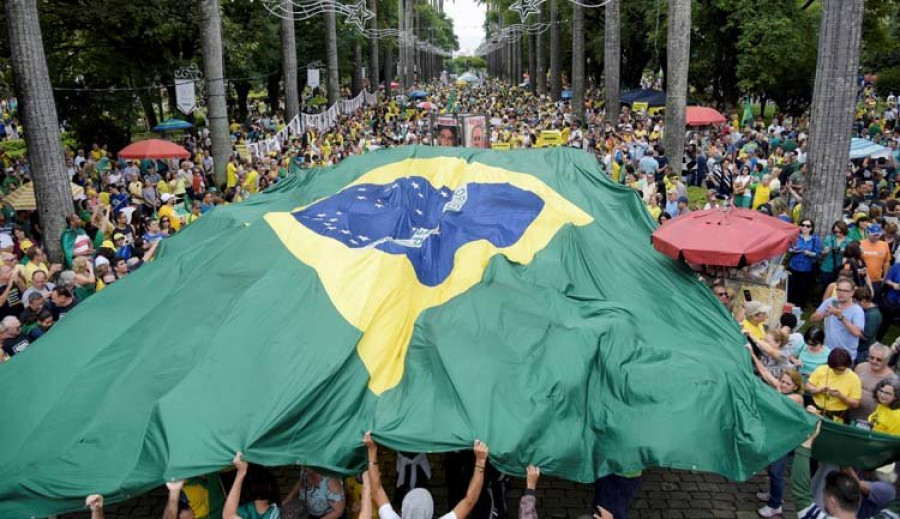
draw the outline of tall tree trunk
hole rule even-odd
[[[561,75],[561,33],[559,23],[558,0],[550,0],[550,71],[551,75],[550,80],[550,95],[553,100],[557,100],[560,98],[562,86]]]
[[[537,68],[537,57],[538,53],[537,46],[537,35],[531,34],[528,38],[528,72],[530,79],[530,88],[535,92],[535,75]]]
[[[237,97],[237,101],[238,119],[243,122],[247,121],[249,117],[248,102],[251,86],[250,81],[242,80],[234,83],[235,90]]]
[[[6,0],[6,12],[8,35],[20,114],[26,131],[25,137],[30,163],[38,214],[45,250],[53,262],[62,262],[63,256],[60,238],[66,224],[64,218],[73,211],[72,196],[68,179],[65,173],[65,162],[60,136],[60,127],[44,50],[36,0]]]
[[[667,43],[667,98],[665,120],[665,150],[672,173],[681,174],[684,149],[686,106],[688,83],[688,69],[690,52],[691,0],[669,0]]]
[[[218,0],[201,0],[200,14],[201,18],[202,46],[204,66],[204,72],[207,83],[208,105],[208,125],[210,130],[216,181],[221,185],[226,182],[226,166],[231,156],[231,147],[224,76],[223,51],[222,42],[220,9]]]
[[[407,47],[407,58],[406,62],[407,66],[405,87],[409,88],[412,84],[415,72],[415,51],[414,36],[415,32],[414,19],[414,0],[406,0],[405,7],[406,28],[410,35],[413,39]]]
[[[149,128],[152,128],[158,125],[159,123],[152,98],[153,92],[151,90],[141,92],[139,97]]]
[[[857,91],[856,84],[864,8],[864,0],[824,0],[822,4],[816,75],[811,111],[809,148],[808,152],[809,172],[807,179],[807,191],[804,196],[803,214],[814,221],[819,232],[827,232],[833,222],[841,218],[845,187],[844,172],[848,164],[852,125]]]
[[[380,83],[379,78],[379,46],[378,39],[373,36],[369,41],[369,49],[370,53],[368,70],[369,70],[370,91],[374,93],[378,91],[378,87]],[[368,0],[368,9],[374,14],[370,21],[370,27],[373,31],[378,29],[378,0]]]
[[[399,35],[397,42],[398,42],[398,79],[401,89],[407,87],[405,75],[406,65],[406,49],[407,45],[406,40],[405,5],[404,0],[397,0],[398,4],[397,14]]]
[[[337,30],[336,13],[333,11],[325,10],[326,38],[326,53],[327,79],[327,96],[329,107],[340,99],[340,72],[338,63]]]
[[[584,8],[577,4],[572,3],[572,76],[571,80],[572,92],[572,108],[573,116],[577,119],[583,119],[584,115],[585,97],[585,82],[584,78],[585,74],[584,25]]]
[[[384,87],[385,98],[390,99],[392,95],[392,89],[391,84],[393,81],[393,50],[387,45],[385,50],[384,71]]]
[[[363,79],[362,74],[363,61],[362,56],[362,43],[358,38],[354,41],[353,50],[354,69],[352,75],[351,95],[356,96],[363,89],[362,84]]]
[[[536,64],[534,72],[534,78],[538,94],[546,94],[546,72],[545,61],[544,38],[543,33],[539,32],[535,37],[536,53]],[[538,24],[541,24],[543,20],[544,3],[542,3],[536,15]]]
[[[299,113],[300,107],[299,99],[297,53],[296,48],[295,29],[293,15],[293,4],[289,2],[282,2],[281,7],[286,10],[281,20],[281,34],[283,82],[285,105],[285,119],[288,123]]]
[[[621,0],[610,0],[605,7],[604,59],[604,85],[606,118],[614,123],[618,119],[620,108],[620,87],[621,81],[620,77],[621,63]]]
[[[281,80],[283,78],[276,74],[272,74],[267,79],[267,102],[270,108],[270,112],[273,113],[277,112],[280,108],[280,102]]]

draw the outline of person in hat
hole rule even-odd
[[[744,313],[745,317],[741,324],[744,335],[765,354],[773,358],[779,358],[781,355],[780,348],[776,345],[771,343],[765,326],[772,307],[759,301],[749,301],[744,303]]]
[[[163,205],[159,209],[158,215],[160,219],[167,218],[173,231],[177,232],[181,226],[181,222],[174,208],[176,198],[173,194],[165,193],[160,198]]]
[[[868,227],[868,238],[860,242],[863,261],[865,262],[868,274],[872,284],[873,294],[878,295],[880,291],[884,277],[890,268],[891,254],[889,245],[881,239],[883,234],[883,228],[877,223],[871,223]]]

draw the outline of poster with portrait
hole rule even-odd
[[[487,117],[483,115],[467,115],[463,120],[463,128],[464,146],[484,149],[489,147],[490,139],[487,128]]]
[[[435,128],[436,134],[436,142],[438,146],[446,146],[451,147],[459,145],[459,129],[457,119],[455,116],[439,116],[436,120]]]

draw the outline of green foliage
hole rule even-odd
[[[876,81],[876,88],[878,95],[884,98],[892,93],[896,95],[900,92],[900,66],[880,71]]]
[[[867,0],[863,26],[863,42],[861,54],[861,62],[865,71],[877,72],[886,68],[900,66],[900,0]]]
[[[476,56],[460,56],[450,60],[448,60],[445,65],[451,73],[461,74],[471,69],[484,69],[487,67],[487,63],[483,58]]]
[[[735,17],[741,21],[737,43],[737,74],[741,90],[746,93],[765,96],[775,101],[781,110],[793,114],[800,114],[809,108],[814,83],[817,49],[818,13],[802,10],[797,3],[780,0],[736,1]]]
[[[0,150],[4,151],[6,155],[13,159],[18,159],[24,157],[27,153],[27,145],[25,139],[7,139],[9,140],[0,141]],[[73,151],[77,148],[77,143],[74,138],[74,136],[68,133],[64,133],[61,137],[61,141],[65,149]]]

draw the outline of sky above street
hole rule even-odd
[[[485,5],[479,4],[474,0],[444,0],[444,12],[453,20],[455,32],[459,41],[460,49],[457,55],[472,55],[474,51],[483,40],[484,35]]]

